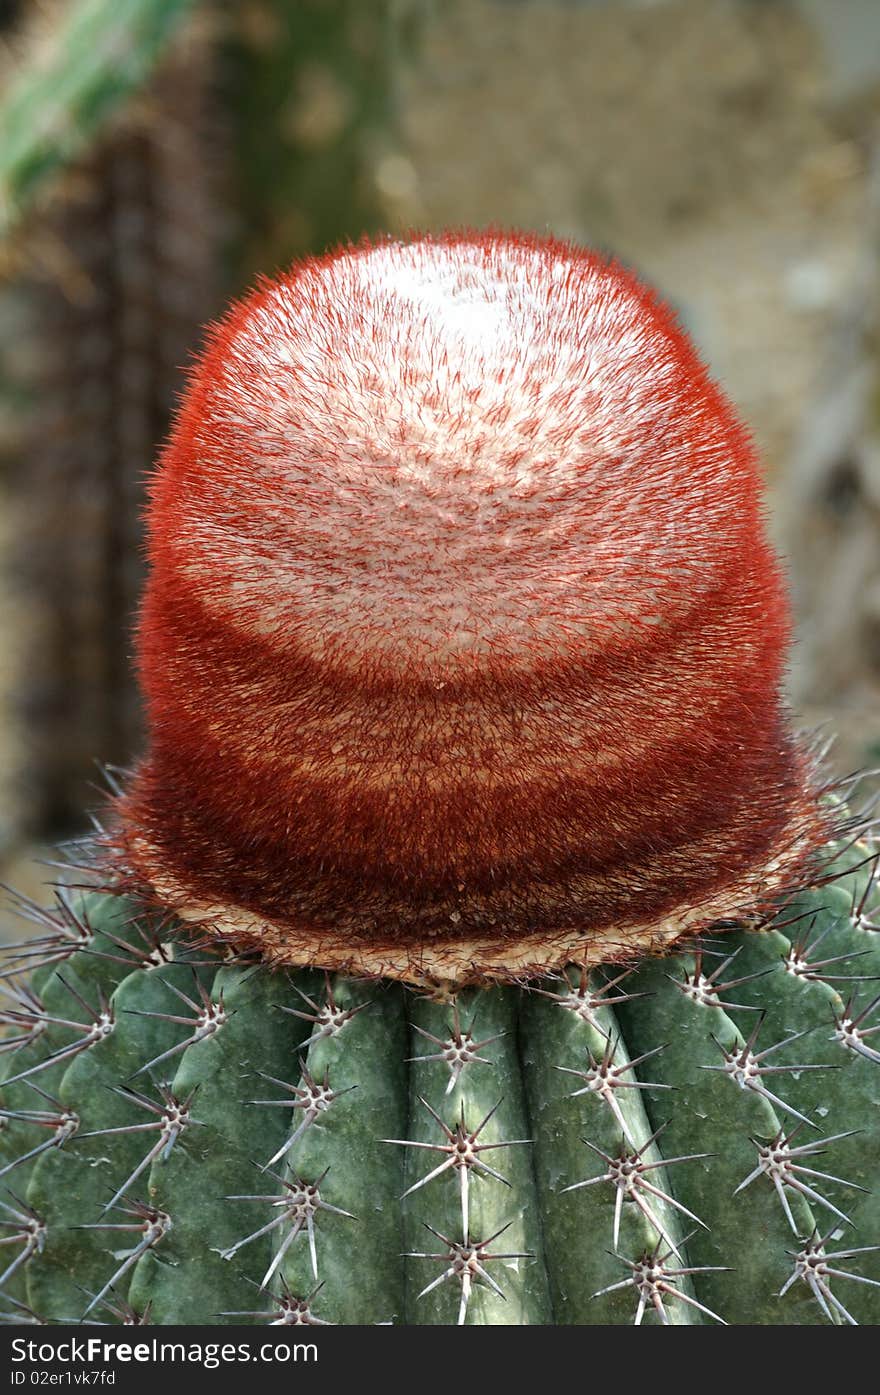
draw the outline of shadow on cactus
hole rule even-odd
[[[779,567],[764,537],[758,471],[746,433],[664,307],[626,271],[572,245],[532,237],[466,234],[346,249],[262,285],[214,329],[151,487],[150,576],[137,643],[152,738],[146,758],[116,787],[113,811],[52,911],[24,905],[45,931],[13,951],[4,975],[3,1288],[12,1319],[172,1323],[845,1323],[880,1319],[880,945],[870,816],[845,809],[855,787],[823,782],[820,756],[793,733],[780,695],[790,623]]]

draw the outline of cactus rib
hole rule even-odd
[[[6,981],[10,1046],[2,1056],[3,1279],[9,1320],[302,1323],[852,1323],[878,1320],[880,1072],[870,1044],[880,948],[867,922],[875,913],[874,867],[842,859],[839,880],[802,893],[764,930],[719,929],[678,954],[627,970],[569,968],[533,985],[421,993],[393,982],[269,969],[189,940],[171,921],[114,894],[73,893],[29,987],[18,973]]]

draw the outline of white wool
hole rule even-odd
[[[567,632],[588,640],[596,615],[625,626],[655,617],[659,598],[683,566],[702,584],[688,530],[724,533],[726,504],[717,478],[726,443],[703,436],[688,460],[689,498],[659,519],[651,500],[682,477],[681,442],[688,432],[676,394],[676,359],[666,331],[649,322],[635,292],[600,264],[579,262],[563,249],[420,243],[383,246],[311,266],[273,288],[234,341],[204,425],[200,505],[183,521],[190,571],[206,598],[245,630],[299,634],[319,657],[363,644],[390,656],[450,658],[462,652],[523,655]],[[246,462],[249,511],[241,511],[242,462]],[[233,557],[238,581],[226,582]]]

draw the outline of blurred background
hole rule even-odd
[[[132,621],[142,580],[140,541],[143,487],[202,325],[260,273],[364,232],[495,224],[553,232],[615,252],[669,298],[751,428],[765,462],[769,523],[789,569],[799,631],[790,669],[791,700],[803,724],[838,733],[829,761],[841,774],[880,762],[880,4],[872,0],[173,0],[0,0],[0,877],[34,894],[51,873],[36,861],[54,841],[84,830],[87,810],[100,805],[98,762],[126,766],[143,740],[130,662]]]

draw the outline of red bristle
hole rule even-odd
[[[347,249],[297,266],[232,308],[196,368],[150,494],[150,574],[138,648],[151,732],[150,752],[121,803],[128,856],[142,876],[183,913],[286,960],[410,973],[538,972],[576,953],[596,959],[664,945],[684,931],[759,909],[803,868],[827,834],[808,754],[790,737],[780,695],[790,623],[779,567],[764,535],[758,471],[748,436],[668,310],[623,267],[567,243],[534,236],[467,233]]]

